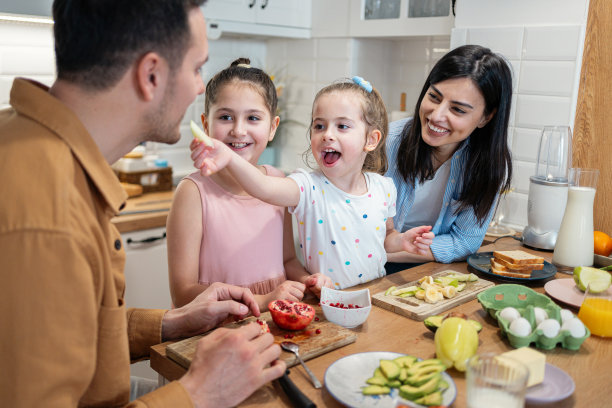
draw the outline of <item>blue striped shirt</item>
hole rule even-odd
[[[466,142],[453,155],[451,159],[451,168],[444,194],[442,208],[432,230],[435,236],[430,248],[437,262],[448,263],[465,260],[471,254],[476,252],[481,245],[494,212],[495,206],[491,208],[484,223],[480,225],[472,208],[465,209],[456,214],[456,210],[459,206],[458,198],[461,192],[463,177],[462,170],[467,159]],[[394,218],[394,224],[397,231],[404,232],[407,228],[405,220],[415,200],[415,190],[413,185],[406,182],[402,177],[397,167],[397,153],[401,140],[402,130],[411,117],[390,123],[386,147],[389,164],[389,169],[385,175],[393,179],[397,189],[396,214]],[[427,198],[419,197],[419,200]]]

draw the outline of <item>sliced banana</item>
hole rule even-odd
[[[457,295],[457,290],[455,287],[451,286],[447,286],[443,288],[442,288],[441,292],[444,297],[448,298],[452,298]]]
[[[432,287],[430,287],[425,290],[424,299],[427,303],[435,303],[440,300],[442,299],[442,295],[439,291]]]
[[[424,300],[425,298],[425,293],[426,291],[422,289],[420,289],[415,292],[415,296],[417,299]]]

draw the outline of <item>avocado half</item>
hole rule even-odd
[[[425,326],[430,330],[435,333],[438,328],[442,325],[442,321],[448,316],[445,315],[436,315],[427,317],[424,321]],[[480,332],[482,329],[482,325],[478,321],[471,319],[465,319],[476,328],[477,332]]]

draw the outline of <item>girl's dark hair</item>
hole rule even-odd
[[[52,8],[54,27],[56,64],[58,78],[68,80],[90,89],[107,89],[119,80],[133,62],[148,52],[158,52],[168,63],[172,71],[180,65],[190,44],[191,37],[188,16],[190,10],[203,4],[205,0],[54,0]]]
[[[278,100],[277,95],[276,88],[270,76],[260,69],[250,66],[250,60],[247,58],[239,58],[232,62],[230,66],[215,74],[211,80],[206,84],[205,96],[204,115],[208,116],[210,107],[215,103],[220,89],[229,83],[243,83],[250,86],[262,96],[269,111],[272,117],[276,116]]]
[[[467,143],[467,159],[463,170],[461,191],[458,198],[460,203],[456,213],[471,207],[481,225],[485,222],[490,209],[494,205],[497,194],[509,189],[512,176],[512,164],[507,139],[512,93],[512,75],[508,64],[502,56],[494,53],[490,49],[476,45],[465,45],[449,52],[436,63],[425,82],[416,106],[412,122],[408,123],[402,131],[401,140],[397,154],[397,164],[399,172],[406,181],[413,184],[418,180],[422,181],[433,178],[435,174],[432,159],[434,149],[423,141],[421,133],[422,126],[419,114],[421,104],[430,86],[452,78],[468,78],[474,82],[484,97],[485,103],[484,115],[494,114],[484,127],[475,129],[463,143]]]
[[[313,109],[316,102],[322,95],[338,92],[343,92],[350,91],[360,96],[363,119],[367,126],[367,132],[378,129],[381,133],[381,138],[376,148],[372,151],[368,152],[361,170],[367,172],[374,172],[379,174],[383,174],[387,171],[388,163],[385,144],[388,132],[388,120],[387,111],[381,96],[379,92],[373,88],[371,92],[366,91],[363,87],[357,84],[350,79],[345,79],[333,83],[321,89],[316,95],[313,104]],[[311,151],[310,146],[304,156],[308,156]],[[312,127],[312,115],[309,130],[309,137]]]

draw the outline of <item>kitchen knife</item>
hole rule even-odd
[[[290,401],[295,408],[316,408],[316,404],[315,404],[305,395],[301,391],[293,382],[288,376],[290,370],[287,370],[278,380],[280,385],[288,397]]]

